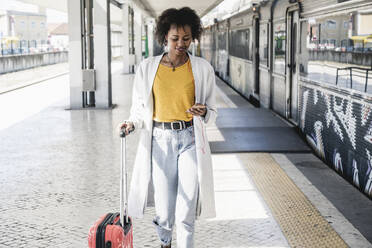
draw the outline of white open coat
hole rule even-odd
[[[152,87],[159,64],[163,55],[161,55],[143,60],[136,71],[133,88],[132,103],[129,120],[133,122],[135,126],[135,130],[140,132],[140,138],[133,171],[128,202],[128,214],[132,217],[142,218],[147,205],[148,193],[148,189],[151,179],[151,153],[153,114],[153,102]],[[207,105],[207,113],[205,117],[193,117],[198,170],[199,188],[198,206],[197,217],[202,218],[211,218],[215,217],[215,205],[212,164],[209,144],[206,135],[205,123],[214,122],[217,115],[215,103],[215,76],[213,68],[205,59],[189,55],[195,84],[195,102]]]

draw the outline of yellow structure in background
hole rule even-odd
[[[0,46],[1,51],[0,55],[4,55],[12,53],[12,50],[15,49],[19,48],[19,38],[15,36],[9,36],[1,38],[0,43],[1,41]]]
[[[10,36],[8,37],[3,37],[1,40],[1,42],[5,45],[9,45],[13,42],[18,42],[19,40],[19,38],[15,36]]]
[[[364,44],[367,43],[372,42],[372,35],[367,35],[363,36],[351,36],[351,38],[349,38],[355,42],[363,42]]]

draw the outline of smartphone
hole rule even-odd
[[[202,110],[200,109],[206,109],[206,106],[202,105],[196,105],[198,106],[193,106],[189,109],[195,108],[194,109]],[[189,113],[190,111],[189,110],[185,111]]]

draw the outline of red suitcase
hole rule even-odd
[[[126,152],[126,140],[125,133],[123,130],[120,134],[121,138],[121,172],[120,195],[120,213],[110,213],[106,214],[97,220],[91,228],[90,228],[88,236],[88,242],[89,248],[133,248],[133,228],[131,218],[127,214],[127,182],[126,157],[125,150]]]

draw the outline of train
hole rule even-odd
[[[215,19],[213,24],[205,27],[200,42],[200,55],[209,61],[218,76],[253,104],[258,107],[270,109],[294,125],[321,159],[328,165],[372,200],[372,21],[372,0],[263,0],[253,3],[251,7],[221,20]]]

